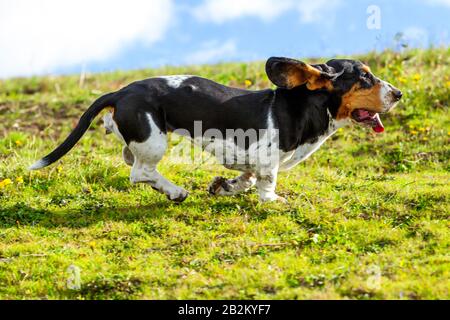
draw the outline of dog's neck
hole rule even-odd
[[[278,120],[284,124],[278,129],[284,133],[280,135],[285,138],[280,143],[283,150],[290,150],[300,145],[313,142],[325,134],[331,133],[348,124],[348,121],[340,121],[334,120],[340,103],[339,97],[325,90],[320,90],[312,91],[307,89],[305,85],[289,90],[278,88],[274,91],[274,100],[272,112]]]

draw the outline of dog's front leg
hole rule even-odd
[[[288,201],[284,198],[279,196],[275,193],[277,178],[278,170],[278,166],[275,168],[264,168],[258,171],[256,175],[257,180],[256,185],[260,198],[261,202],[278,201],[285,203]]]
[[[211,195],[225,196],[229,196],[237,194],[246,191],[254,185],[256,181],[255,175],[251,172],[246,172],[238,177],[230,180],[228,180],[222,177],[215,177],[211,184],[209,186],[208,190]]]

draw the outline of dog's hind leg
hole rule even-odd
[[[124,160],[127,165],[132,166],[133,166],[134,162],[134,156],[132,152],[131,151],[128,146],[124,146],[122,149],[122,155]]]
[[[146,183],[159,192],[165,194],[171,201],[182,202],[188,195],[187,191],[182,188],[177,186],[162,176],[157,170],[157,164],[163,157],[168,145],[167,140],[164,117],[160,110],[152,106],[150,97],[144,97],[140,94],[131,94],[123,97],[116,105],[113,117],[114,123],[113,127],[114,131],[126,146],[123,150],[123,156],[126,163],[132,165],[130,180],[131,183]]]
[[[158,163],[162,158],[167,148],[167,139],[166,134],[157,127],[153,121],[150,115],[148,115],[149,121],[150,121],[151,133],[147,140],[140,142],[131,141],[128,146],[129,150],[124,152],[130,152],[133,157],[133,161],[130,179],[131,183],[147,183],[154,189],[166,195],[171,200],[177,202],[182,202],[187,198],[188,192],[182,188],[177,186],[162,176],[156,169]]]
[[[210,194],[215,195],[219,195],[223,196],[234,195],[247,190],[253,186],[256,182],[256,178],[254,174],[250,172],[245,172],[240,176],[234,179],[228,180],[222,177],[215,177],[211,184],[209,186],[208,190]]]
[[[122,151],[122,155],[124,160],[127,165],[132,166],[134,162],[134,157],[128,146],[127,146],[125,141],[123,137],[119,131],[117,125],[113,119],[113,116],[111,112],[107,112],[103,117],[104,125],[106,134],[115,133],[115,134],[124,145]]]

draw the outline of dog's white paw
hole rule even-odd
[[[284,197],[278,196],[278,195],[274,193],[270,193],[270,194],[261,195],[260,198],[261,201],[264,202],[279,202],[285,204],[289,203],[288,202]]]
[[[188,196],[189,194],[187,191],[181,188],[177,188],[179,189],[175,191],[170,193],[171,194],[167,194],[167,198],[172,201],[179,203],[183,202]]]

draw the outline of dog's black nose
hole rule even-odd
[[[396,88],[393,92],[393,95],[397,102],[398,101],[402,98],[402,94],[403,95],[401,91],[397,89]]]

